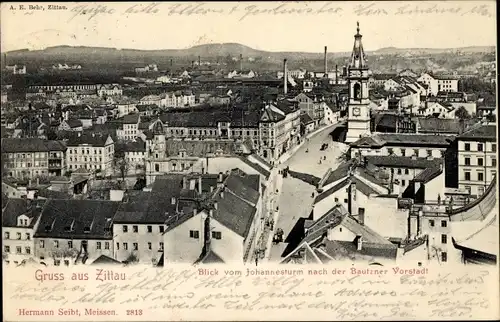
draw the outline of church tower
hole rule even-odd
[[[369,70],[366,61],[362,43],[362,35],[360,34],[359,21],[357,24],[357,32],[354,37],[355,38],[354,45],[348,68],[349,103],[348,106],[348,130],[346,138],[346,143],[351,143],[358,140],[361,137],[370,134],[370,125],[369,92],[368,82],[369,78]]]

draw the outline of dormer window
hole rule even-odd
[[[45,232],[50,232],[52,227],[50,226],[52,225],[46,225],[45,228]]]
[[[91,227],[88,226],[84,227],[84,233],[90,233],[90,228]]]

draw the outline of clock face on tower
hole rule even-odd
[[[360,114],[360,108],[356,108],[358,107],[354,108],[353,109],[353,115],[355,116],[359,116]]]

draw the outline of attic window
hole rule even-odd
[[[52,226],[51,225],[47,225],[46,224],[45,229],[46,232],[50,232],[52,228]]]
[[[84,227],[84,233],[90,233],[90,228],[91,227],[88,226]]]

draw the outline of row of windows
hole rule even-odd
[[[58,240],[54,240],[53,243],[54,248],[59,248],[59,247],[60,244]],[[41,248],[45,248],[45,242],[44,240],[40,240],[39,243],[39,247]],[[96,249],[100,250],[101,248],[102,250],[102,242],[96,242]],[[73,249],[73,241],[68,241],[67,244],[69,249]],[[104,249],[108,250],[110,246],[110,243],[108,242],[104,242]]]
[[[195,239],[199,239],[199,231],[197,230],[190,230],[189,235],[189,237]],[[222,238],[222,236],[221,232],[217,231],[212,231],[212,238],[221,240],[220,239]]]
[[[20,246],[16,246],[16,254],[22,254],[22,247]],[[29,247],[25,247],[25,254],[31,254],[31,248]],[[10,253],[10,246],[4,246],[4,250],[6,253]]]
[[[477,151],[481,152],[484,151],[484,144],[482,143],[477,143]],[[464,146],[464,150],[467,151],[472,151],[471,148],[471,143],[465,143]],[[491,147],[491,151],[489,152],[496,152],[496,143],[492,143]]]
[[[478,157],[477,160],[477,165],[480,166],[484,166],[484,158],[480,157]],[[466,166],[470,166],[471,164],[471,157],[467,156],[464,159],[465,164]],[[496,167],[497,163],[496,157],[491,157],[491,166]]]
[[[484,181],[485,179],[484,173],[482,172],[478,172],[476,173],[477,177],[476,181]],[[468,181],[472,180],[471,177],[471,172],[469,171],[465,171],[464,174],[464,180]]]
[[[96,169],[102,170],[102,166],[100,165],[90,165],[86,164],[82,167],[83,166],[73,165],[69,165],[69,168],[70,170],[75,169],[75,170],[79,168],[89,169],[93,169],[98,170]]]
[[[88,162],[92,162],[92,160],[95,162],[102,162],[102,157],[99,157],[99,159],[96,157],[95,157],[92,159],[92,157],[86,158],[88,157],[74,157],[76,158],[70,157],[69,160],[71,162]]]
[[[100,147],[98,150],[94,149],[91,150],[89,148],[83,149],[85,148],[81,148],[80,151],[81,154],[91,154],[90,150],[91,151],[92,151],[92,154],[102,154],[102,151]],[[78,148],[73,148],[75,149],[68,148],[69,154],[77,154],[79,153]],[[108,151],[109,153],[109,150]]]
[[[426,156],[432,156],[433,150],[431,149],[426,149]],[[413,156],[419,156],[419,150],[417,149],[413,149]],[[393,148],[388,148],[387,150],[389,155],[394,154],[395,154]],[[406,151],[407,150],[402,148],[401,151],[401,156],[405,156],[407,155]],[[439,151],[441,154],[441,158],[443,155],[443,151]]]
[[[139,244],[137,243],[132,243],[132,250],[136,251],[139,250]],[[163,242],[159,242],[159,246],[158,251],[163,251],[164,245],[164,243]],[[122,244],[123,250],[128,250],[128,244],[127,242],[123,242]],[[150,242],[147,243],[148,250],[152,250],[152,243]],[[120,244],[118,241],[116,244],[116,250],[120,250]]]
[[[441,223],[441,227],[447,227],[447,222],[446,220],[442,220]],[[433,220],[429,220],[429,223],[430,227],[434,227],[435,225],[435,221]]]
[[[17,231],[16,237],[17,240],[21,240],[22,238],[22,233],[18,232]],[[4,235],[4,239],[10,239],[10,232],[5,232]],[[24,239],[29,240],[31,239],[31,237],[30,233],[26,233],[25,236],[26,238]],[[26,225],[27,225],[27,220],[24,220],[26,221],[21,224]]]
[[[34,154],[34,158],[45,159],[47,157],[47,153],[41,152],[39,153],[17,153],[9,153],[9,158],[11,159],[15,158],[28,159],[32,159]]]
[[[40,162],[36,161],[33,163],[29,162],[25,163],[26,162],[12,163],[9,165],[14,166],[18,168],[22,168],[41,167],[46,167],[48,163],[44,162]]]
[[[129,232],[127,224],[122,226],[122,231],[125,233]],[[138,227],[137,225],[133,225],[132,228],[132,232],[137,233],[138,233]],[[147,231],[148,233],[152,233],[153,231],[153,226],[149,225],[147,227]],[[159,232],[162,233],[164,232],[165,227],[160,225],[159,228]]]

